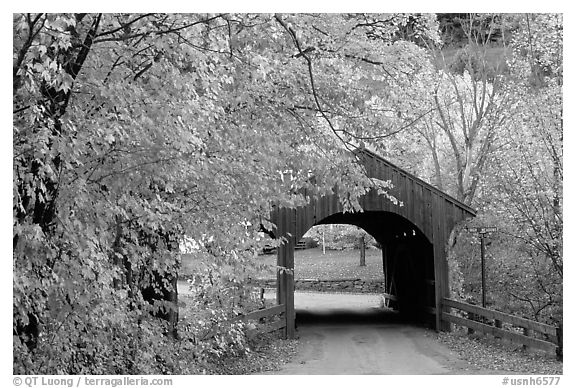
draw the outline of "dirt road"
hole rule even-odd
[[[298,355],[280,370],[269,374],[303,375],[312,374],[334,375],[379,374],[409,375],[424,374],[493,374],[494,371],[473,370],[454,353],[434,339],[435,332],[420,325],[410,324],[402,321],[397,313],[381,307],[382,299],[379,295],[336,294],[305,292],[295,292],[295,302],[297,317],[297,334],[299,338]],[[184,294],[188,292],[186,285],[183,281],[178,290]],[[266,298],[275,299],[275,294],[268,290]]]
[[[389,310],[381,308],[381,298],[376,295],[363,295],[308,293],[301,292],[295,294],[295,303],[297,310],[297,330],[300,340],[298,356],[280,371],[272,374],[466,374],[468,366],[449,350],[433,339],[434,332],[423,327],[402,322],[397,314]],[[480,370],[472,373],[482,373]]]

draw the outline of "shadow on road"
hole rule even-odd
[[[377,325],[379,326],[404,324],[414,326],[427,327],[427,324],[417,320],[406,317],[397,312],[390,309],[382,308],[372,308],[360,310],[340,309],[332,309],[327,311],[306,309],[296,309],[296,327],[322,325]]]
[[[363,324],[386,323],[398,323],[402,318],[396,311],[381,309],[374,308],[374,309],[357,310],[339,309],[340,310],[333,309],[328,311],[312,310],[308,309],[304,310],[300,310],[296,309],[296,321],[298,325],[306,325],[325,324],[329,323],[334,324]]]

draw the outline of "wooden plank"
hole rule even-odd
[[[398,301],[398,297],[394,295],[386,293],[382,293],[382,296],[387,299],[394,301]]]
[[[437,300],[436,307],[438,310],[437,316],[441,320],[440,314],[442,310],[442,298],[446,298],[450,296],[449,277],[449,272],[446,257],[446,251],[445,247],[448,236],[446,232],[446,210],[445,206],[447,202],[443,196],[436,195],[436,210],[434,223],[436,223],[437,233],[434,237],[434,243],[438,253],[438,272],[435,276],[435,283],[437,292],[436,296]],[[450,325],[442,324],[441,330],[450,331]]]
[[[377,191],[378,190],[371,190],[370,193],[370,201],[369,206],[371,207],[367,210],[374,211],[382,211],[381,203],[383,196],[379,195]]]
[[[294,210],[293,228],[292,228],[296,242],[297,244],[299,240],[299,236],[301,229],[301,224],[302,216],[301,207],[297,207]]]
[[[311,206],[307,205],[302,208],[302,215],[301,220],[302,218],[301,233],[300,238],[304,237],[303,236],[313,225],[314,224],[310,223],[310,219],[311,217],[309,216],[310,212],[310,207]]]
[[[257,310],[242,316],[244,320],[255,320],[285,313],[286,307],[283,303],[275,306],[260,310]]]
[[[407,186],[406,182],[407,178],[405,174],[404,175],[402,171],[398,171],[398,183],[399,201],[401,201],[403,205],[398,207],[398,212],[402,217],[407,218],[407,212],[408,214],[407,208],[409,204],[407,201]]]
[[[296,218],[297,222],[296,231],[296,237],[297,241],[299,241],[305,232],[304,227],[305,229],[305,224],[306,210],[307,204],[303,204],[305,205],[299,206],[296,209]],[[305,188],[300,191],[305,199],[307,195],[307,191],[306,188]]]
[[[426,182],[414,175],[406,171],[402,170],[409,177],[423,185],[430,190],[431,190],[436,194],[455,204],[460,208],[465,210],[467,212],[472,216],[476,216],[476,210],[467,205],[460,201],[454,198],[430,184]],[[389,168],[401,170],[401,169],[382,157],[373,152],[366,149],[362,149],[355,152],[361,153],[368,154],[372,157],[380,161],[384,164],[388,166]]]
[[[370,211],[385,211],[382,207],[384,196],[378,194],[377,190],[372,189],[370,192],[370,198],[371,198],[369,206],[370,206]]]
[[[336,195],[331,196],[328,210],[328,216],[338,212],[338,194],[334,194]]]
[[[413,221],[415,225],[417,225],[420,230],[429,240],[431,243],[431,236],[426,229],[424,221],[425,217],[426,209],[426,205],[424,201],[424,188],[418,183],[414,182],[414,210]]]
[[[368,176],[373,177],[376,175],[378,159],[376,158],[372,155],[369,156],[369,157],[364,159],[364,162]],[[365,155],[367,156],[368,155],[364,154]]]
[[[321,221],[322,219],[322,215],[321,217],[322,211],[322,197],[316,199],[315,202],[314,214],[315,224]]]
[[[445,321],[460,325],[461,326],[468,327],[478,331],[508,339],[517,343],[547,351],[555,352],[557,347],[555,344],[545,341],[529,337],[525,337],[524,335],[515,333],[497,328],[493,326],[486,325],[482,323],[473,321],[447,313],[442,313],[442,319]]]
[[[455,224],[454,217],[454,213],[455,207],[454,203],[447,201],[444,198],[444,203],[445,213],[444,211],[445,216],[445,220],[444,231],[446,237],[448,237],[450,234]]]
[[[284,274],[277,268],[276,294],[276,298],[277,304],[285,304],[285,293]],[[278,209],[277,216],[277,233],[276,237],[283,237],[285,234],[285,222],[286,208]],[[277,252],[277,267],[285,267],[285,248],[284,243],[278,247]]]
[[[524,327],[523,330],[523,335],[527,337],[530,337],[532,332],[531,330]],[[524,351],[525,350],[529,347],[525,344],[523,346]]]
[[[515,326],[521,327],[549,335],[550,336],[550,340],[556,342],[556,327],[505,313],[494,310],[487,309],[480,306],[473,305],[463,302],[447,298],[444,298],[442,302],[444,306],[450,307],[477,314],[489,319],[497,320],[511,324]]]
[[[397,200],[401,201],[402,199],[400,195],[399,186],[399,173],[396,169],[391,169],[390,171],[391,181],[393,188],[391,189],[391,193]],[[392,212],[399,214],[399,205],[392,204],[390,210]]]
[[[431,222],[432,210],[432,194],[430,190],[424,187],[423,188],[423,192],[421,206],[422,216],[422,222],[423,232],[428,238],[431,243],[434,243],[433,235],[434,235],[432,226]]]
[[[266,327],[265,332],[269,332],[283,328],[287,325],[286,324],[285,320],[277,320],[279,321],[272,322],[270,323],[265,325]]]
[[[295,236],[292,235],[287,237],[287,242],[285,251],[286,257],[285,259],[286,267],[289,271],[285,271],[285,290],[286,294],[285,301],[286,310],[285,317],[287,338],[291,339],[295,337],[295,318],[294,295],[294,260],[295,240]],[[286,227],[288,232],[293,234],[295,218],[294,210],[292,210],[287,213]]]
[[[312,198],[311,201],[310,205],[307,206],[307,227],[310,228],[316,223],[316,206],[317,202],[315,198]]]
[[[405,204],[406,207],[407,205],[407,217],[412,223],[416,224],[414,219],[415,211],[414,188],[415,184],[413,180],[407,177],[406,178],[406,192],[407,196]]]
[[[322,205],[321,218],[319,219],[323,219],[329,216],[329,204],[331,200],[332,194],[330,194],[330,195],[322,197]]]
[[[387,167],[379,160],[378,159],[377,166],[377,178],[386,181],[389,179],[387,173]],[[379,197],[378,195],[377,207],[378,205],[380,211],[389,211],[390,203],[389,199],[382,195],[380,195]]]
[[[444,243],[439,237],[439,224],[437,214],[439,213],[438,204],[438,198],[436,194],[431,192],[430,202],[431,208],[431,215],[432,215],[430,227],[432,230],[434,262],[434,266],[435,292],[434,291],[435,298],[434,305],[437,311],[435,322],[435,326],[436,330],[443,330],[441,315],[442,309],[441,305],[442,293],[442,286],[443,278],[441,268],[441,262],[443,258],[441,253],[440,248]]]
[[[448,203],[445,198],[438,196],[438,213],[435,215],[438,219],[439,234],[435,240],[439,242],[440,263],[439,261],[441,278],[435,277],[435,281],[440,283],[440,298],[446,298],[450,296],[449,277],[449,271],[446,256],[446,243],[449,235],[447,231],[447,227],[446,222],[447,222],[446,213],[447,211],[446,206]]]
[[[274,322],[263,325],[255,329],[247,330],[246,333],[247,336],[252,339],[256,337],[259,334],[269,333],[278,330],[282,329],[286,327],[285,321],[284,320],[280,320]]]

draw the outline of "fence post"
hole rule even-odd
[[[475,315],[474,313],[470,312],[467,313],[467,318],[470,320],[474,321]],[[474,329],[473,329],[469,327],[467,329],[467,334],[469,335],[474,334]]]
[[[260,290],[260,303],[262,308],[265,308],[265,299],[264,297],[265,291],[264,287],[261,287]]]
[[[558,342],[558,346],[556,350],[556,356],[558,361],[563,361],[563,324],[561,323],[556,329],[556,335]]]
[[[496,328],[501,329],[502,327],[502,321],[498,319],[495,319],[494,324]],[[498,335],[497,335],[494,337],[499,339],[502,337]]]
[[[531,330],[525,327],[523,327],[523,335],[527,337],[529,337],[531,334]],[[523,345],[523,350],[527,350],[528,348],[528,346],[524,344]]]

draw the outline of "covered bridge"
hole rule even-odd
[[[277,255],[277,265],[289,269],[294,269],[294,246],[311,227],[322,224],[351,224],[362,228],[376,239],[381,245],[386,296],[391,306],[410,316],[428,314],[437,329],[442,329],[440,300],[449,296],[448,269],[445,246],[452,230],[457,223],[476,215],[475,210],[368,150],[362,149],[356,152],[370,177],[392,182],[393,188],[388,191],[404,205],[395,205],[387,198],[372,190],[359,200],[364,211],[360,213],[344,213],[336,193],[316,200],[312,199],[308,205],[293,209],[285,208],[274,208],[271,215],[271,221],[277,225],[276,237],[286,237],[286,242],[279,247]],[[286,333],[289,339],[295,336],[294,283],[294,271],[279,271],[277,277],[277,303],[286,305]]]

